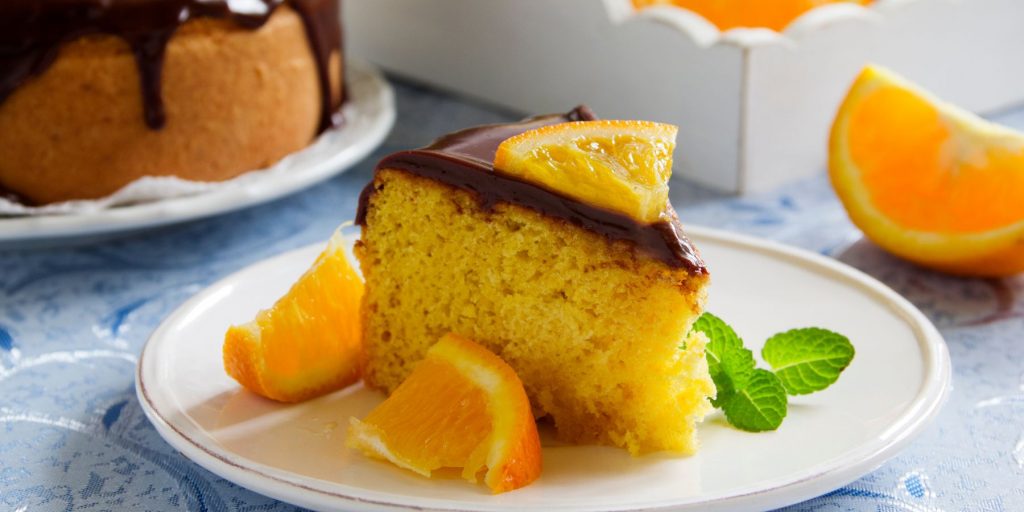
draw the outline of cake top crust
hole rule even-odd
[[[490,209],[499,202],[516,204],[555,218],[559,218],[612,239],[631,242],[642,251],[674,268],[682,268],[695,275],[708,274],[707,269],[698,251],[684,234],[677,215],[671,205],[666,203],[665,219],[649,224],[641,223],[626,215],[583,202],[537,184],[528,182],[493,167],[494,156],[501,142],[515,135],[544,126],[566,122],[596,120],[597,116],[587,106],[580,106],[566,113],[534,117],[515,123],[488,125],[466,129],[443,136],[424,148],[398,152],[387,156],[378,163],[376,170],[397,169],[477,193],[483,207]],[[361,193],[356,224],[365,225],[370,199],[375,190],[372,180]]]
[[[321,108],[320,131],[341,122],[340,114],[331,94],[329,67],[332,54],[341,52],[340,0],[0,0],[0,104],[26,81],[45,72],[57,57],[60,46],[74,39],[95,34],[105,34],[119,37],[128,43],[134,55],[141,79],[145,121],[151,129],[160,129],[166,121],[160,90],[161,73],[166,46],[176,30],[191,19],[202,18],[226,19],[243,29],[254,30],[264,25],[278,7],[287,4],[302,17],[316,65],[321,92]]]

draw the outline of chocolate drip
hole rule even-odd
[[[0,185],[0,197],[16,204],[27,206],[36,206],[36,204],[32,202],[20,195],[3,187],[4,186]]]
[[[537,117],[518,123],[491,125],[472,128],[444,136],[425,148],[395,153],[386,157],[377,165],[376,170],[397,169],[476,193],[483,207],[489,209],[501,202],[521,205],[549,216],[562,219],[612,239],[628,241],[657,259],[675,268],[685,268],[692,274],[707,274],[707,270],[699,254],[683,233],[681,225],[671,205],[667,205],[665,219],[651,224],[641,223],[626,215],[583,202],[542,186],[525,181],[494,168],[492,164],[497,148],[503,140],[532,129],[564,122],[597,119],[584,105],[566,114]],[[364,226],[371,196],[376,191],[372,182],[361,192],[356,223]]]
[[[110,34],[124,39],[132,49],[138,67],[146,125],[153,129],[161,129],[166,121],[161,93],[161,78],[166,47],[177,28],[191,19],[204,17],[226,19],[245,29],[254,30],[262,27],[280,4],[287,3],[301,16],[316,64],[322,104],[319,127],[321,131],[339,123],[340,119],[330,86],[330,55],[342,52],[339,0],[254,0],[243,2],[228,0],[0,0],[0,104],[26,81],[45,72],[56,58],[61,45],[77,38],[93,34]]]
[[[341,114],[332,99],[329,66],[330,58],[333,53],[341,54],[342,30],[340,19],[340,0],[292,0],[291,5],[304,21],[311,48],[317,62],[317,72],[321,90],[325,95],[322,99],[321,110],[320,131],[342,123]],[[338,100],[342,102],[345,98],[345,86]]]

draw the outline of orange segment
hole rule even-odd
[[[359,378],[361,365],[361,332],[359,310],[364,284],[345,256],[342,237],[339,231],[331,238],[326,249],[291,289],[270,308],[259,312],[255,320],[243,325],[230,327],[226,334],[223,349],[225,371],[248,390],[268,398],[284,402],[297,402],[334,391],[353,383]]]
[[[511,368],[497,356],[476,343],[453,334],[448,334],[432,347],[410,375],[391,395],[362,421],[352,417],[347,444],[371,457],[386,460],[427,477],[441,468],[462,468],[462,477],[475,483],[480,473],[485,471],[484,482],[495,493],[516,489],[531,483],[541,474],[542,455],[536,425],[522,383]]]
[[[697,0],[633,0],[634,7],[638,9],[656,5],[672,5],[690,10],[700,15],[723,31],[738,27],[757,28],[761,27],[781,31],[797,18],[811,9],[827,4],[840,3],[853,3],[861,5],[868,5],[873,0]]]
[[[641,222],[651,223],[659,220],[668,203],[668,181],[671,176],[677,126],[644,121],[624,121],[602,120],[562,123],[529,131],[503,141],[497,151],[494,163],[496,169],[588,203],[631,216]]]
[[[1000,276],[1024,271],[1024,135],[991,123],[936,98],[884,69],[869,66],[858,77],[834,120],[830,145],[830,173],[833,185],[855,224],[870,238],[888,251],[926,266],[963,275]]]

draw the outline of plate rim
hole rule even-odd
[[[394,125],[396,114],[394,91],[378,69],[366,61],[350,57],[346,64],[346,72],[368,82],[366,92],[353,95],[353,102],[375,113],[361,130],[360,135],[350,152],[341,152],[314,163],[312,172],[288,183],[273,183],[271,187],[264,181],[258,181],[239,187],[215,190],[177,197],[77,214],[0,217],[0,244],[33,243],[56,240],[85,238],[124,232],[128,233],[232,212],[278,199],[305,189],[342,173],[363,160],[382,144]],[[340,131],[352,129],[351,125],[341,125]],[[287,156],[301,153],[302,149]]]
[[[812,263],[804,269],[844,280],[844,284],[865,291],[906,322],[914,334],[921,352],[924,366],[920,390],[901,415],[890,424],[891,434],[887,440],[867,443],[843,455],[818,463],[814,473],[797,479],[778,478],[739,492],[702,496],[692,501],[672,503],[662,502],[619,508],[606,507],[599,510],[630,512],[664,511],[684,508],[712,511],[760,510],[777,508],[812,499],[849,483],[872,471],[897,454],[933,422],[947,401],[951,390],[952,366],[947,346],[940,332],[917,307],[876,278],[837,260],[814,252],[766,239],[707,227],[688,225],[684,231],[692,238],[700,238],[793,261]],[[136,394],[144,412],[162,438],[191,461],[219,476],[253,491],[290,503],[315,509],[338,510],[342,506],[357,506],[364,510],[414,510],[446,512],[463,512],[469,510],[507,510],[508,506],[498,504],[483,509],[471,506],[435,506],[436,498],[424,498],[430,505],[407,504],[384,499],[392,494],[330,482],[326,485],[346,487],[360,491],[355,495],[314,487],[306,483],[312,479],[256,462],[195,440],[165,418],[151,398],[143,372],[150,347],[184,316],[238,276],[308,252],[313,257],[323,246],[322,242],[286,251],[251,264],[209,285],[183,303],[164,319],[147,340],[136,366]],[[582,509],[569,504],[550,508],[565,511]]]

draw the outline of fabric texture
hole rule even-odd
[[[166,444],[144,417],[134,393],[134,365],[149,333],[182,301],[218,279],[249,264],[287,250],[327,239],[338,224],[354,215],[359,190],[369,179],[374,163],[385,153],[426,144],[436,135],[467,126],[519,118],[424,89],[397,84],[399,118],[395,130],[375,154],[350,171],[312,189],[269,204],[222,216],[96,243],[29,250],[0,249],[0,510],[29,511],[181,510],[200,511],[282,511],[296,508],[238,487],[198,467]],[[890,256],[865,240],[850,224],[823,174],[818,177],[789,185],[773,193],[745,198],[726,197],[674,179],[673,201],[684,223],[722,228],[773,239],[834,257],[880,279],[920,307],[942,332],[948,343],[954,367],[954,388],[950,400],[935,423],[900,454],[869,475],[824,496],[789,508],[794,511],[1024,511],[1024,277],[1000,280],[960,279],[928,272]],[[1024,110],[997,119],[1024,129]]]

